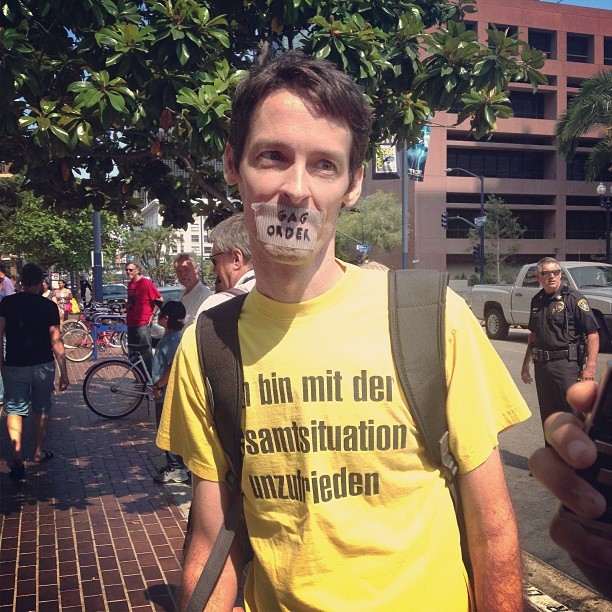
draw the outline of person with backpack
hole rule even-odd
[[[187,548],[182,581],[182,609],[233,609],[248,550],[240,538],[230,538],[229,556],[218,564],[217,534],[235,529],[235,510],[242,507],[253,554],[244,589],[245,608],[252,610],[348,610],[353,609],[522,610],[522,576],[516,525],[503,474],[497,440],[498,432],[529,417],[529,410],[503,364],[463,300],[444,286],[442,388],[431,372],[429,392],[443,391],[438,412],[448,419],[448,446],[457,460],[457,477],[473,579],[471,584],[463,559],[459,523],[444,477],[427,452],[423,435],[400,383],[390,331],[387,273],[355,267],[334,258],[336,222],[341,208],[354,206],[359,199],[373,115],[356,83],[328,62],[291,51],[257,65],[237,87],[224,162],[225,179],[240,190],[257,282],[254,289],[200,315],[196,326],[187,328],[175,357],[157,439],[158,446],[181,454],[192,473],[191,540]],[[239,346],[216,353],[197,337],[205,318],[228,319],[236,304],[241,306],[237,326]],[[242,364],[243,386],[224,388],[234,401],[213,390],[206,363],[228,359]],[[228,403],[238,409],[237,454],[221,443],[220,413]],[[420,352],[425,339],[437,338],[436,330],[420,329],[410,352]],[[211,561],[221,567],[220,577],[202,569]],[[202,377],[198,348],[205,365]]]

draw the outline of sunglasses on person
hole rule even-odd
[[[556,269],[554,270],[545,270],[541,272],[541,275],[545,277],[548,277],[549,275],[558,276],[560,275],[561,271],[560,269]]]
[[[126,272],[136,271],[135,270],[137,269],[135,268],[126,268]]]

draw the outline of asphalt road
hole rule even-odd
[[[517,517],[522,549],[534,557],[582,583],[586,582],[564,551],[555,545],[548,536],[548,524],[557,507],[555,499],[529,475],[527,459],[536,449],[542,446],[544,441],[541,426],[535,384],[525,385],[520,378],[520,371],[526,347],[528,331],[511,329],[509,336],[505,341],[493,341],[493,344],[510,372],[528,404],[533,416],[527,421],[516,426],[500,435],[500,447],[505,466],[505,474]],[[598,359],[598,376],[602,373],[606,361],[612,358],[611,354],[599,354]],[[563,577],[558,575],[552,582],[562,581]]]

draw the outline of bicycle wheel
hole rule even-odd
[[[128,350],[127,333],[122,331],[121,336],[121,347],[124,355],[128,357]]]
[[[80,329],[73,329],[65,333],[62,339],[63,339],[66,357],[69,361],[78,362],[84,361],[92,355],[93,351],[93,338],[89,333]]]
[[[76,320],[67,320],[61,322],[60,327],[60,332],[62,336],[69,331],[73,329],[80,329],[87,332],[87,326],[83,322]]]
[[[138,408],[146,394],[146,384],[140,372],[129,362],[119,359],[109,359],[93,365],[86,374],[83,384],[83,394],[86,404],[93,412],[102,417],[111,419],[120,418],[128,415]]]

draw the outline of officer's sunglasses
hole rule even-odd
[[[561,272],[561,270],[560,269],[557,269],[553,270],[545,270],[541,272],[542,277],[546,277],[550,275],[557,276],[559,276]]]

